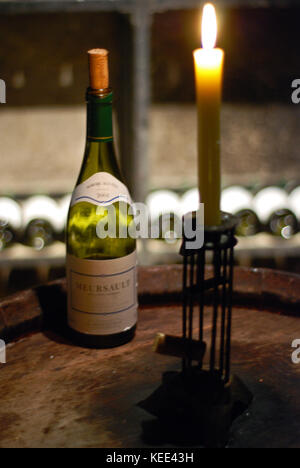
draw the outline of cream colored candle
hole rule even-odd
[[[215,48],[217,29],[215,10],[212,4],[206,4],[203,9],[202,22],[202,48],[193,51],[194,57],[196,89],[198,120],[198,182],[201,202],[204,203],[205,215],[205,226],[219,225],[221,220],[220,213],[221,180],[220,169],[220,114],[223,64],[224,58],[224,53],[222,49]]]

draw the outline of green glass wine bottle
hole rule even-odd
[[[108,83],[108,52],[103,49],[94,49],[88,52],[89,59],[90,85],[87,91],[87,137],[85,153],[78,180],[71,201],[66,228],[67,255],[68,321],[73,339],[80,345],[99,348],[118,346],[127,342],[133,338],[135,332],[137,319],[136,252],[136,240],[129,235],[129,228],[134,219],[128,209],[131,203],[130,195],[122,179],[114,151],[112,124],[112,101],[113,95]]]

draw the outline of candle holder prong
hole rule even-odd
[[[237,218],[230,214],[221,212],[221,224],[217,226],[204,226],[204,242],[200,249],[188,249],[186,245],[190,245],[191,239],[187,239],[184,234],[180,253],[183,257],[183,282],[182,295],[183,299],[182,320],[182,337],[188,341],[195,339],[195,309],[198,308],[198,339],[202,343],[204,332],[204,322],[210,320],[211,328],[209,371],[216,373],[227,383],[230,377],[231,328],[232,314],[233,267],[234,259],[234,248],[237,243],[235,236],[235,231],[237,223]],[[205,293],[210,293],[213,310],[211,318],[205,318],[204,312],[205,300]],[[192,367],[192,359],[183,358],[182,365],[183,373]],[[208,277],[205,267],[209,253],[212,258],[212,268]],[[192,212],[192,216],[196,223],[197,218],[196,214]],[[197,229],[196,224],[193,229]],[[187,216],[191,216],[190,212]]]

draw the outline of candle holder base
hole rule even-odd
[[[137,405],[157,418],[142,423],[142,436],[145,442],[152,444],[161,444],[166,443],[192,445],[202,445],[206,447],[220,448],[225,446],[228,442],[231,423],[248,408],[252,400],[252,395],[237,376],[233,376],[225,385],[219,374],[205,370],[201,370],[197,367],[192,367],[188,373],[178,372],[167,372],[163,374],[162,384],[151,396]]]

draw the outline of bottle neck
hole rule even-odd
[[[79,176],[77,181],[77,185],[83,182],[93,175],[98,172],[107,172],[115,176],[120,180],[122,179],[115,153],[113,141],[112,116],[112,99],[113,95],[111,90],[94,91],[88,88],[87,93],[87,137],[84,157]]]
[[[90,89],[87,92],[87,142],[109,142],[113,140],[112,113],[112,102],[113,94],[110,90],[106,90],[102,93],[93,94]]]

